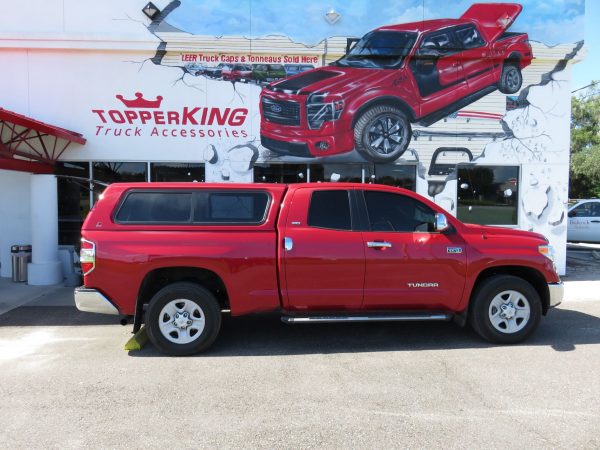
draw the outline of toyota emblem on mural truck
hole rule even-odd
[[[275,113],[280,113],[282,111],[282,107],[276,104],[272,104],[271,106],[270,104],[270,109]]]

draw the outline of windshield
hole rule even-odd
[[[417,33],[389,31],[374,31],[367,34],[351,49],[349,53],[333,64],[337,66],[367,68],[395,68],[399,66],[410,51],[416,40]]]

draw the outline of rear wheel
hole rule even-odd
[[[221,314],[218,302],[208,290],[196,284],[188,282],[178,282],[167,286],[154,295],[149,305],[145,321],[149,339],[160,351],[172,355],[188,355],[200,352],[209,348],[217,337],[221,324]]]
[[[523,81],[522,74],[518,65],[518,62],[505,62],[502,71],[498,87],[500,91],[504,94],[513,94],[519,91],[521,87]]]
[[[411,139],[411,127],[404,113],[397,107],[385,105],[368,108],[358,119],[354,128],[354,141],[356,150],[367,160],[376,163],[387,163],[395,161],[404,153]]]
[[[502,344],[514,344],[522,341],[534,332],[538,325],[542,314],[542,307],[540,298],[533,286],[523,279],[514,276],[500,275],[485,280],[477,289],[473,295],[469,320],[472,327],[479,335],[490,342]]]

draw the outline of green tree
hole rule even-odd
[[[600,197],[600,86],[599,82],[594,82],[584,94],[572,98],[571,138],[570,197],[577,198]]]

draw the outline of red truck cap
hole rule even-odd
[[[476,22],[479,26],[480,30],[484,37],[489,42],[493,42],[507,29],[511,26],[522,10],[522,5],[513,3],[476,3],[471,6],[461,17],[460,19],[468,20]]]

